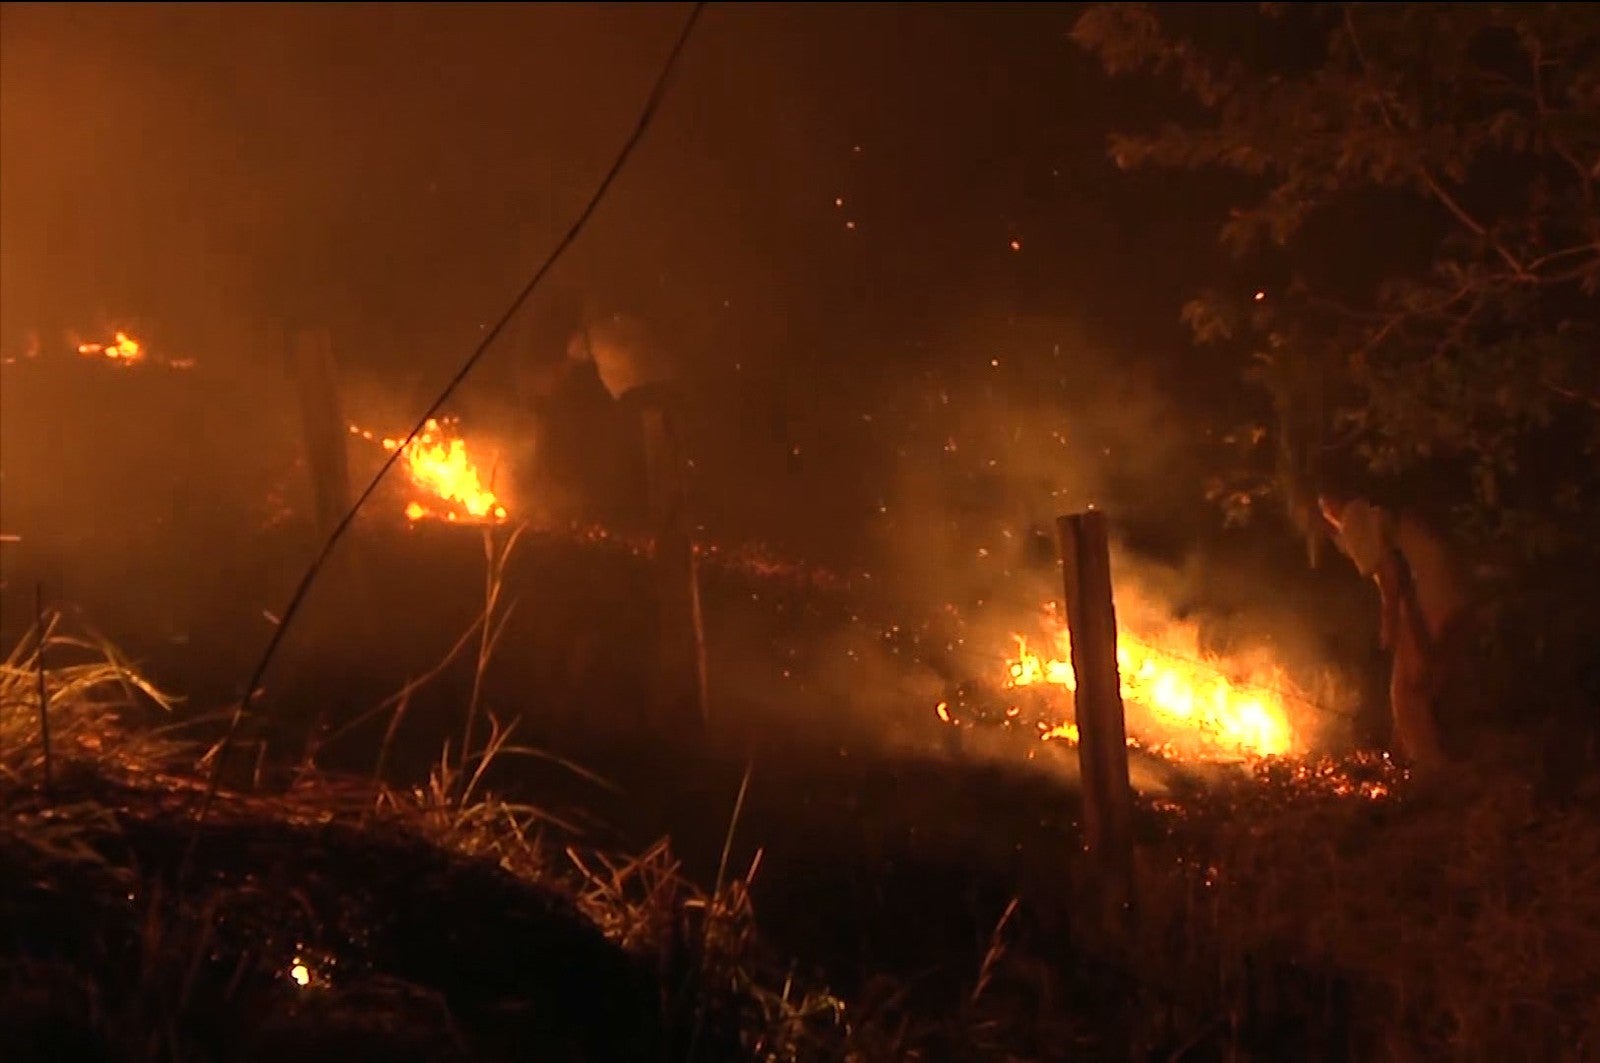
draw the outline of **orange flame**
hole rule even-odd
[[[508,513],[492,489],[484,484],[465,440],[459,435],[455,421],[431,419],[403,450],[404,465],[412,485],[421,495],[408,501],[404,513],[411,522],[433,519],[454,523],[498,523],[507,520]],[[388,451],[400,450],[403,440],[383,437],[380,444]],[[370,441],[373,433],[352,425],[350,432]]]
[[[1147,637],[1124,630],[1119,633],[1117,652],[1122,698],[1148,713],[1147,726],[1172,747],[1194,747],[1202,755],[1283,755],[1295,747],[1284,694],[1266,676],[1240,677],[1241,668],[1182,646],[1183,634],[1176,627],[1164,637]],[[1017,652],[1006,661],[1006,686],[1013,688],[1045,683],[1074,691],[1076,684],[1067,629],[1057,626],[1052,651],[1044,656],[1030,648],[1025,637],[1016,635]],[[1042,738],[1076,740],[1076,726],[1068,723],[1043,731]]]
[[[88,356],[100,355],[120,364],[131,364],[142,359],[144,354],[143,345],[121,330],[117,330],[114,335],[114,340],[111,344],[93,343],[83,343],[78,345],[78,353]]]

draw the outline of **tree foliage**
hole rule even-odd
[[[1171,80],[1192,102],[1196,121],[1113,137],[1110,154],[1121,167],[1217,168],[1241,175],[1245,201],[1220,224],[1224,246],[1282,277],[1263,291],[1213,292],[1194,299],[1182,312],[1198,342],[1235,346],[1277,417],[1240,437],[1268,442],[1224,494],[1236,504],[1276,494],[1299,511],[1330,465],[1354,466],[1375,480],[1439,486],[1464,535],[1495,556],[1523,567],[1554,558],[1600,558],[1600,131],[1600,6],[1579,4],[1267,4],[1241,11],[1256,48],[1211,47],[1173,28],[1178,9],[1107,3],[1083,13],[1072,34],[1112,75],[1145,74]]]

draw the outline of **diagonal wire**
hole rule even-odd
[[[400,445],[392,450],[382,466],[335,527],[301,579],[252,674],[224,736],[212,754],[213,763],[190,841],[191,853],[199,830],[217,794],[224,757],[251,707],[256,691],[317,576],[365,503],[408,446],[450,398],[584,228],[650,126],[693,29],[706,5],[703,0],[692,7],[642,108],[638,122],[580,214],[506,310],[417,421]]]

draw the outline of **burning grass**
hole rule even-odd
[[[1119,598],[1120,625],[1117,654],[1130,745],[1176,763],[1243,762],[1263,758],[1305,755],[1311,748],[1316,718],[1327,715],[1264,649],[1224,654],[1204,648],[1197,623],[1173,621],[1125,587]],[[983,708],[1003,710],[1006,721],[1031,727],[1043,741],[1078,741],[1072,701],[1076,686],[1069,633],[1053,602],[1042,607],[1032,633],[1012,632],[1010,651],[996,653],[992,674],[973,684],[978,701],[998,702]],[[947,699],[935,705],[935,715],[945,724],[964,724],[983,712]]]
[[[195,368],[195,360],[188,358],[170,357],[152,353],[150,346],[123,329],[113,329],[108,340],[76,342],[76,351],[79,356],[115,367],[156,366],[164,369],[185,370]]]
[[[493,489],[494,477],[492,473],[486,477],[480,470],[481,455],[470,449],[455,419],[429,419],[421,432],[409,441],[386,437],[379,439],[370,431],[351,424],[349,433],[365,440],[379,442],[385,451],[403,450],[403,465],[409,481],[409,496],[403,512],[409,521],[437,520],[453,523],[476,524],[497,524],[507,521],[508,511]]]
[[[1121,634],[1117,651],[1123,701],[1147,712],[1146,727],[1172,744],[1183,743],[1207,754],[1269,756],[1290,753],[1294,740],[1281,694],[1267,681],[1231,678],[1226,667],[1197,653],[1173,649],[1132,633]],[[1071,662],[1070,638],[1064,628],[1056,628],[1053,647],[1043,655],[1029,648],[1025,637],[1018,636],[1016,655],[1006,663],[1009,686],[1026,687],[1043,683],[1075,692],[1076,679]]]
[[[144,346],[125,332],[117,329],[112,341],[108,343],[87,342],[78,344],[78,354],[86,356],[98,356],[119,364],[132,364],[141,360],[145,356]]]

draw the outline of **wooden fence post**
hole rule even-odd
[[[643,426],[658,602],[658,666],[654,700],[655,723],[672,729],[686,722],[703,727],[708,721],[704,635],[696,560],[689,521],[683,454],[662,395],[641,393]]]
[[[326,328],[302,329],[297,335],[291,355],[291,370],[299,400],[315,511],[320,531],[326,537],[343,517],[351,501],[347,451],[347,431],[339,398],[331,339]]]
[[[1085,841],[1099,884],[1107,930],[1119,930],[1132,910],[1132,801],[1117,653],[1117,630],[1111,582],[1107,529],[1104,512],[1094,510],[1058,518],[1065,607],[1071,643],[1071,661],[1076,678],[1075,705],[1083,795]]]

